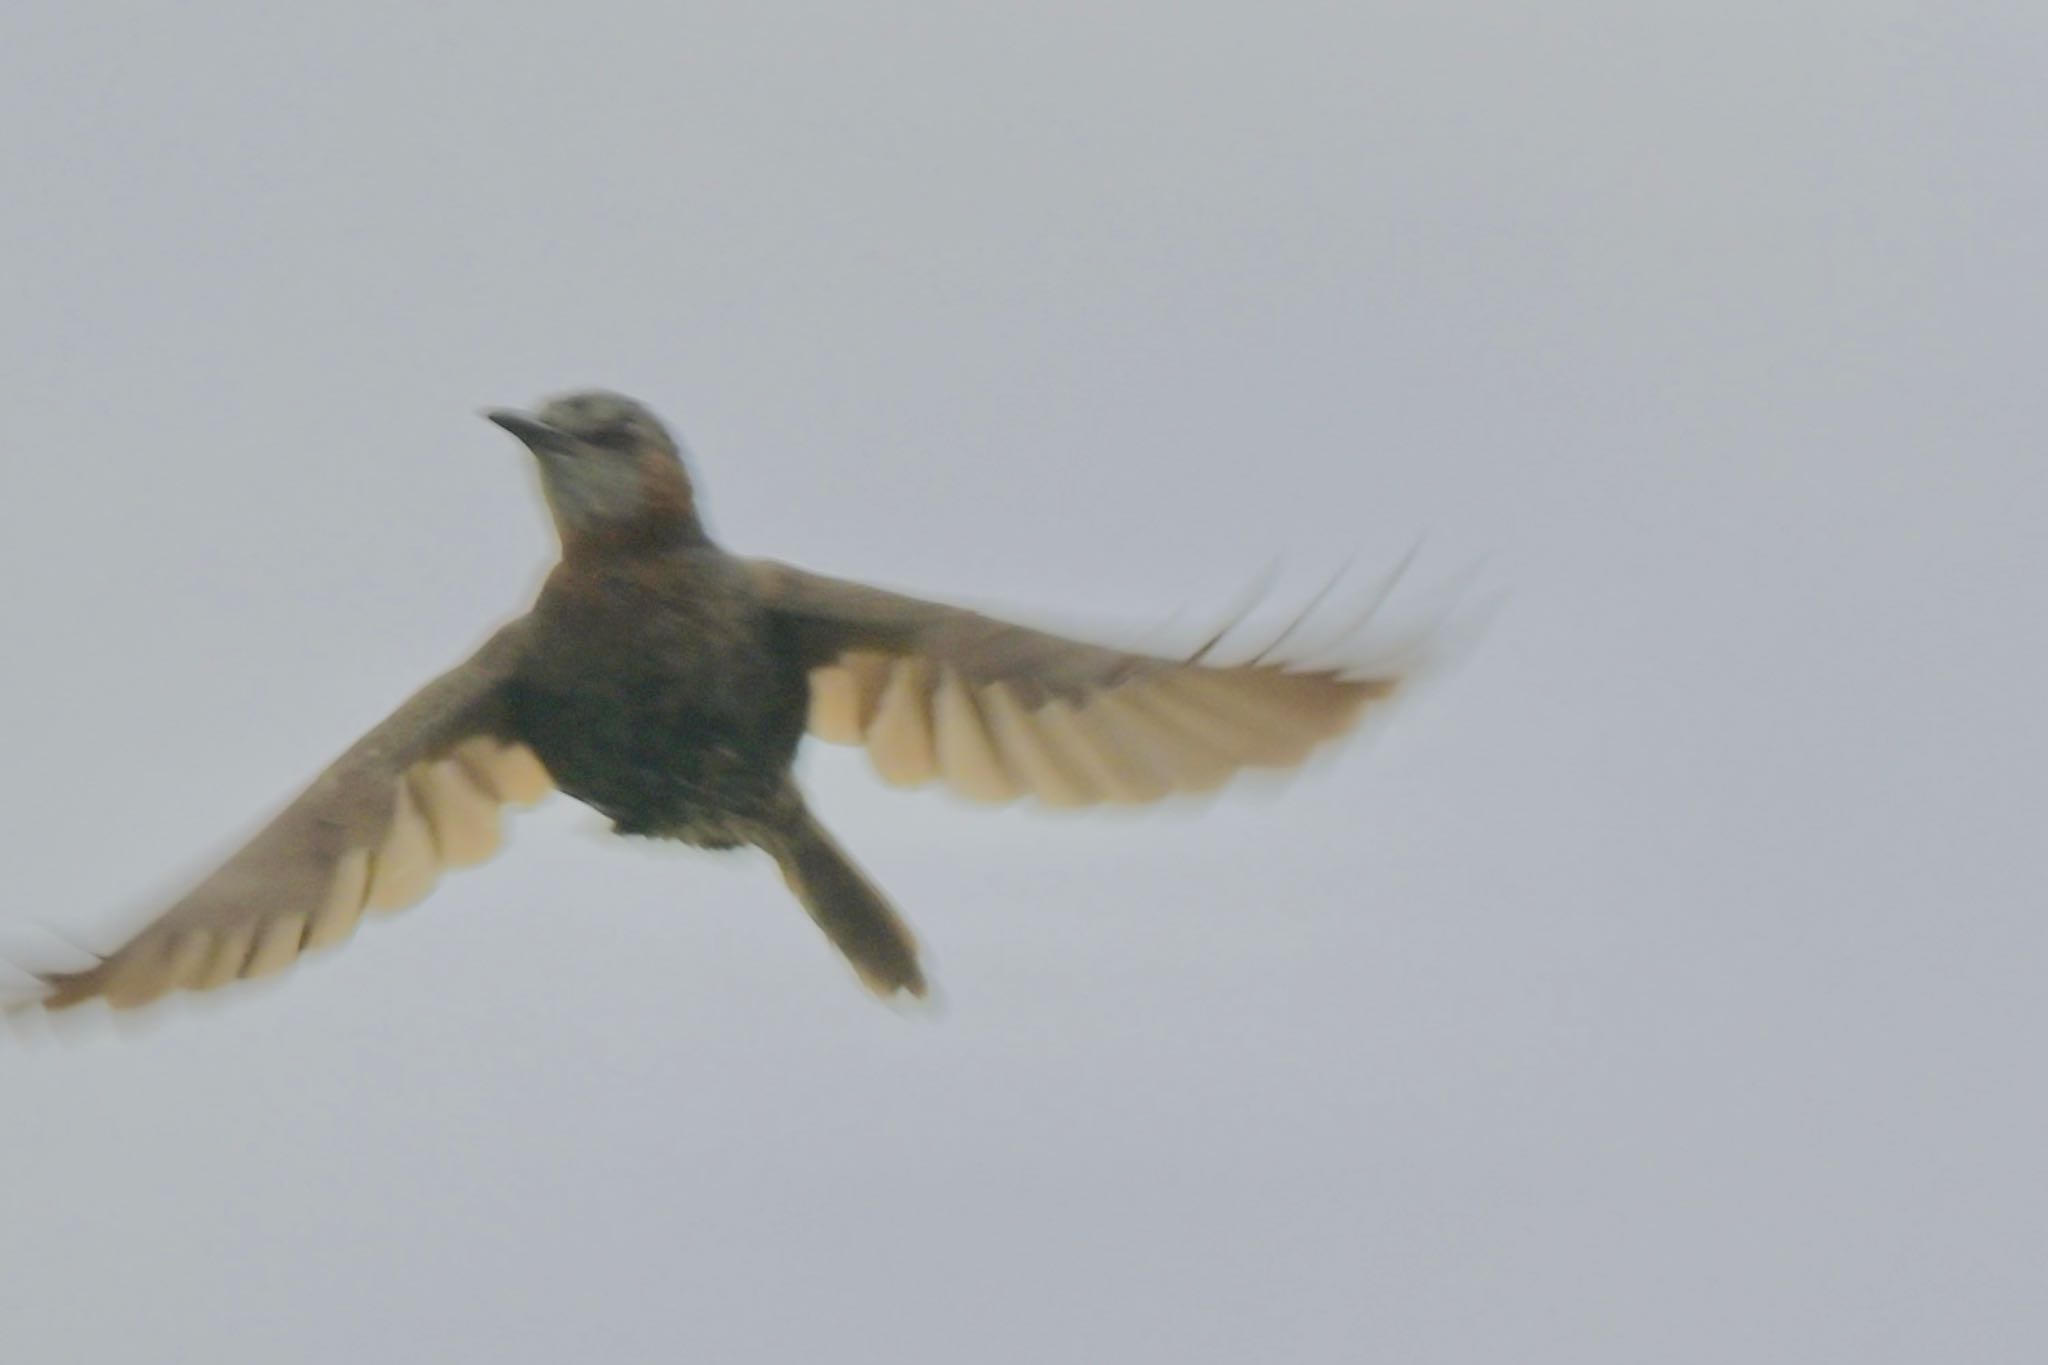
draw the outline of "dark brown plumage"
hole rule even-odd
[[[227,863],[114,952],[87,970],[44,974],[42,1003],[55,1009],[99,997],[118,1009],[282,970],[305,951],[345,941],[366,910],[393,910],[421,899],[443,869],[480,862],[497,848],[501,807],[533,803],[555,787],[603,812],[621,833],[676,839],[704,848],[758,847],[775,859],[799,900],[875,992],[924,994],[914,939],[885,899],[810,815],[790,772],[803,733],[866,746],[880,775],[901,786],[940,780],[964,796],[991,803],[1029,797],[1057,806],[1143,802],[1216,787],[1240,769],[1292,767],[1400,681],[1261,661],[1227,667],[1118,651],[720,550],[703,531],[675,441],[641,404],[595,391],[557,399],[535,414],[490,413],[536,456],[563,550],[534,607],[364,737]]]

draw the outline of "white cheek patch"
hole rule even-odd
[[[649,502],[645,475],[636,461],[610,455],[542,455],[544,493],[559,524],[570,528],[589,529],[635,520],[646,512]]]

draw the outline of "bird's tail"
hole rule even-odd
[[[807,811],[800,807],[759,838],[760,846],[775,858],[788,885],[820,928],[847,959],[868,989],[885,999],[903,991],[922,1000],[928,989],[919,965],[916,940],[887,900]]]

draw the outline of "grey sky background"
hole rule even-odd
[[[619,846],[565,802],[524,819],[509,854],[270,988],[126,1037],[0,1050],[0,1353],[31,1360],[390,1361],[2040,1361],[2048,1351],[2042,758],[2048,10],[2017,4],[1350,4],[86,6],[15,0],[0,23],[0,538],[12,944],[41,916],[84,936],[124,926],[528,595],[551,548],[523,456],[474,411],[595,382],[649,399],[690,441],[715,530],[736,548],[970,601],[1147,626],[1177,606],[1218,610],[1278,552],[1304,588],[1351,553],[1381,567],[1426,533],[1425,579],[1483,556],[1507,603],[1474,654],[1385,728],[1284,791],[1136,817],[1059,819],[886,790],[843,750],[805,760],[819,808],[921,929],[948,1008],[909,1020],[870,1004],[759,861]]]

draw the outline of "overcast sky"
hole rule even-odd
[[[2048,13],[2036,6],[1824,3],[741,5],[11,3],[0,25],[0,497],[9,945],[127,926],[414,687],[525,602],[552,548],[523,454],[475,411],[594,382],[649,400],[688,438],[715,531],[735,548],[911,589],[1146,628],[1176,608],[1216,611],[1278,554],[1297,593],[1355,553],[1365,575],[1426,536],[1425,583],[1475,564],[1505,601],[1475,651],[1375,736],[1279,792],[1141,816],[1058,818],[885,789],[844,750],[805,758],[816,805],[921,930],[946,1008],[906,1018],[868,1001],[760,860],[622,845],[566,801],[524,819],[509,853],[286,980],[129,1036],[0,1049],[0,1353],[23,1360],[945,1362],[2034,1362],[2048,1357],[2048,913],[2042,889]]]

